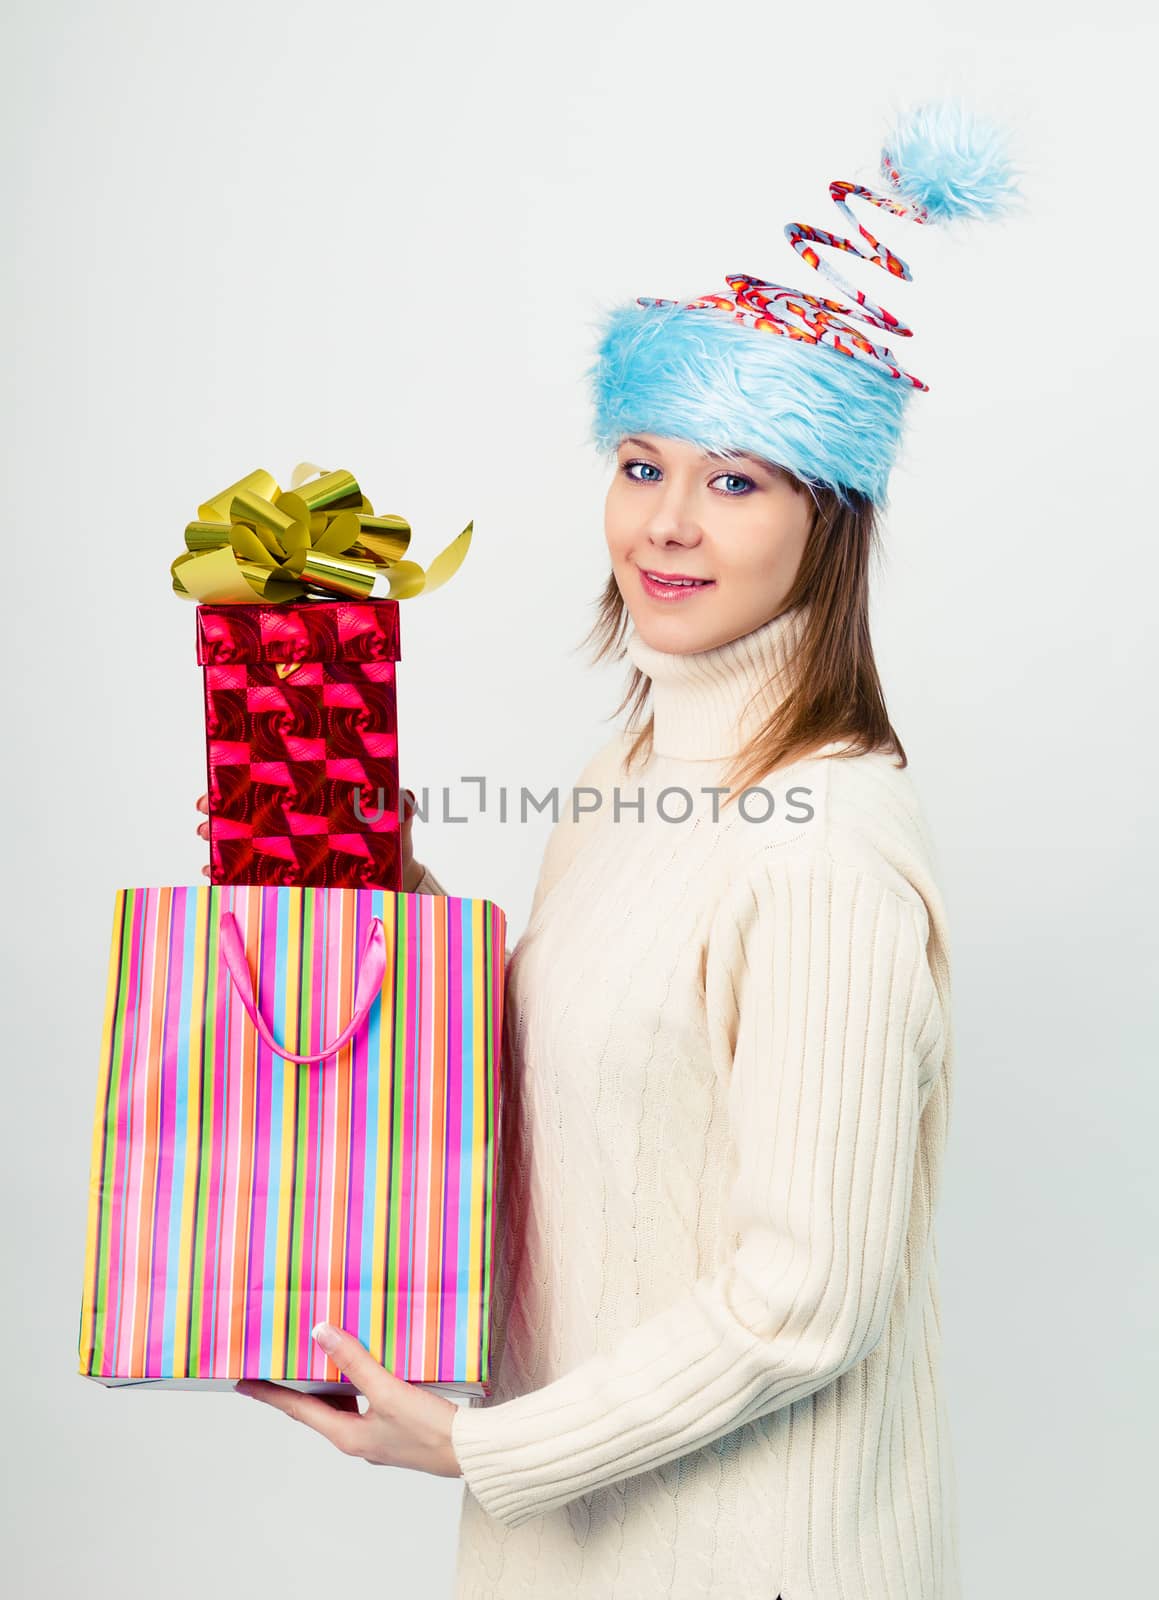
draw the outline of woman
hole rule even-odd
[[[493,1394],[462,1409],[397,1381],[339,1330],[333,1358],[369,1396],[370,1412],[355,1420],[321,1399],[246,1385],[356,1455],[464,1478],[456,1598],[762,1597],[766,1600],[955,1600],[959,1593],[953,1459],[939,1367],[940,1329],[934,1221],[953,1072],[948,934],[928,828],[881,694],[867,627],[869,561],[908,393],[922,387],[823,301],[738,275],[730,291],[685,305],[645,299],[610,314],[592,373],[598,444],[616,454],[604,525],[612,567],[594,630],[598,657],[627,647],[631,717],[588,761],[548,841],[527,928],[510,955],[505,998],[498,1255],[493,1295]],[[996,212],[1014,193],[996,134],[954,106],[933,106],[898,123],[882,156],[896,199],[834,185],[917,220]],[[407,888],[449,893],[415,858],[406,826]],[[859,296],[859,320],[900,327]],[[880,266],[909,273],[862,228]]]
[[[921,810],[884,712],[864,625],[872,509],[814,502],[789,474],[756,461],[731,466],[672,436],[623,441],[605,517],[613,572],[603,604],[606,635],[624,607],[634,624],[627,651],[651,694],[650,757],[633,769],[629,734],[614,735],[577,780],[603,799],[555,828],[508,979],[495,1387],[490,1404],[455,1416],[452,1440],[470,1492],[463,1501],[457,1594],[892,1596],[951,1594],[953,1470],[938,1372],[938,1306],[931,1219],[945,1136],[951,1060],[946,926]],[[772,769],[758,749],[777,723],[805,743],[815,729],[836,736]],[[671,599],[645,573],[711,580]],[[757,774],[745,808],[729,768],[748,757]],[[428,872],[417,887],[445,893]]]

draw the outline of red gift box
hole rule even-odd
[[[312,600],[286,604],[197,605],[197,656],[204,670],[211,883],[228,884],[402,888],[395,662],[400,658],[398,600]]]

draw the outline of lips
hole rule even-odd
[[[693,596],[704,592],[708,588],[715,587],[715,580],[685,579],[681,580],[678,575],[654,574],[646,569],[639,569],[641,588],[650,599],[662,605],[671,606],[690,601]]]
[[[686,584],[703,585],[713,581],[688,575],[673,573],[665,573],[649,569],[641,569],[646,577],[675,584]]]

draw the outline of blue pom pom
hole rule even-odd
[[[900,115],[882,147],[900,177],[890,181],[902,200],[926,207],[931,222],[994,217],[1016,208],[1023,198],[1018,188],[1015,169],[1008,153],[1006,130],[953,99],[926,102]]]

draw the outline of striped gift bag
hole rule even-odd
[[[489,1316],[495,1222],[505,915],[488,900],[333,887],[207,886],[123,888],[116,895],[93,1140],[84,1283],[79,1328],[80,1372],[107,1385],[227,1388],[240,1376],[279,1380],[310,1393],[351,1387],[310,1337],[321,1319],[351,1331],[394,1375],[453,1395],[489,1394]]]

